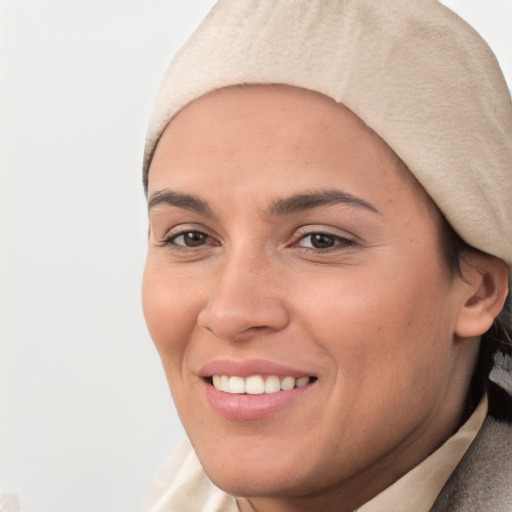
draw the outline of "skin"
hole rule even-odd
[[[478,338],[494,315],[478,319],[470,314],[492,291],[492,286],[468,265],[469,283],[452,276],[441,254],[436,206],[392,150],[348,109],[317,93],[284,86],[230,87],[201,97],[184,108],[169,125],[158,144],[149,173],[149,246],[143,284],[143,308],[150,332],[158,350],[182,422],[208,476],[219,487],[237,497],[241,511],[353,510],[386,488],[431,453],[456,430],[478,346]],[[244,421],[223,418],[212,409],[205,397],[201,366],[217,358],[257,358],[286,364],[318,378],[301,398],[283,410],[264,419]],[[362,201],[329,202],[313,207],[278,209],[284,198],[314,192],[325,195],[326,190],[341,191]],[[192,195],[202,203],[192,203],[175,194]]]

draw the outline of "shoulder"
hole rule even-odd
[[[430,512],[512,512],[512,400],[510,383],[512,379],[510,371],[511,359],[506,360],[499,361],[491,373],[488,387],[489,403],[489,413],[479,433],[443,489]]]

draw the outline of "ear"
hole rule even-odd
[[[504,261],[496,257],[472,251],[464,255],[461,259],[461,268],[464,278],[461,282],[461,305],[455,327],[455,334],[462,338],[475,337],[484,334],[491,326],[494,320],[503,307],[508,292],[508,270]]]

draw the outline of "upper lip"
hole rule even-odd
[[[214,375],[222,375],[246,377],[254,375],[264,375],[291,376],[297,378],[305,376],[315,377],[312,373],[296,368],[276,362],[260,359],[216,359],[204,365],[199,372],[199,375],[204,378],[210,377]]]

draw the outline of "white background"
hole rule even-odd
[[[1,300],[0,393],[0,493],[17,493],[22,512],[128,512],[138,510],[145,487],[182,436],[160,364],[146,330],[140,304],[140,285],[146,242],[146,218],[140,171],[145,128],[156,89],[170,58],[213,4],[213,0],[40,0],[4,0],[0,2],[0,139],[1,171],[0,194]],[[450,4],[478,29],[496,51],[511,85],[512,72],[512,0],[448,0]]]

